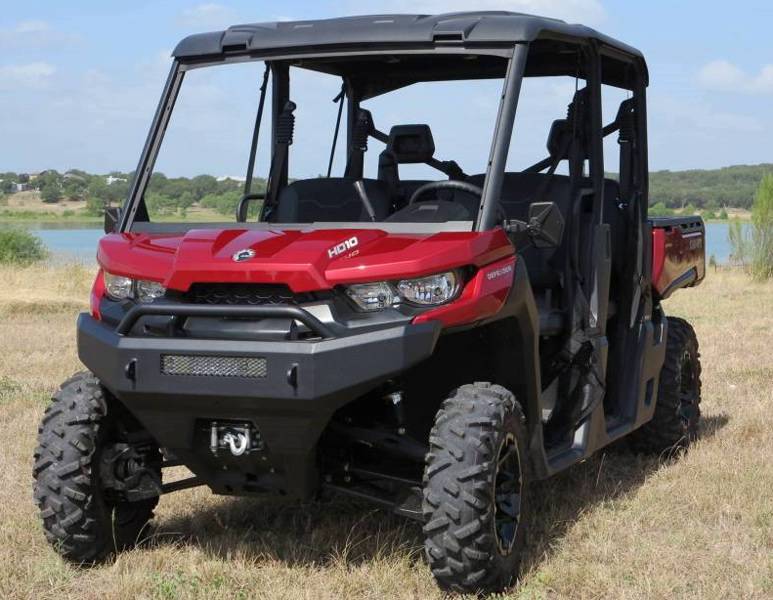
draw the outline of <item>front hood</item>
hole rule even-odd
[[[162,282],[167,288],[184,291],[197,282],[266,283],[285,283],[295,292],[329,289],[339,284],[420,276],[467,265],[482,266],[512,254],[512,246],[502,229],[484,232],[445,232],[433,234],[396,234],[374,229],[280,230],[231,229],[225,230],[195,229],[180,234],[109,234],[100,240],[97,257],[101,267],[113,274]],[[234,257],[243,250],[251,250],[252,257],[237,262]]]

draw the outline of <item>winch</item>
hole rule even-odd
[[[243,456],[252,452],[260,452],[266,447],[259,432],[252,423],[234,423],[213,421],[210,425],[210,450],[216,457],[220,451],[229,451],[233,457]]]

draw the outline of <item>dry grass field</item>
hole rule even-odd
[[[48,398],[59,382],[80,368],[75,351],[74,318],[86,304],[92,273],[82,267],[55,268],[35,267],[23,270],[0,269],[0,598],[309,598],[441,598],[422,559],[419,527],[367,506],[336,500],[310,505],[283,506],[270,500],[215,497],[202,488],[162,498],[144,547],[122,554],[111,564],[81,569],[63,563],[44,541],[31,494],[31,465],[37,425]],[[773,591],[773,284],[751,284],[741,272],[711,272],[701,288],[680,293],[668,303],[668,312],[690,318],[699,333],[704,370],[703,425],[701,438],[688,454],[674,459],[650,459],[612,450],[535,487],[530,545],[523,578],[508,598],[772,598]]]

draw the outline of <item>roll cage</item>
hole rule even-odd
[[[576,116],[551,138],[549,156],[524,170],[524,174],[545,172],[549,180],[562,160],[567,160],[575,183],[587,174],[595,204],[593,208],[594,219],[603,222],[604,175],[603,138],[612,133],[621,131],[621,140],[620,185],[629,224],[639,228],[646,219],[647,196],[646,87],[649,78],[641,53],[582,26],[569,26],[557,21],[561,35],[545,30],[531,31],[532,40],[490,43],[466,43],[465,35],[452,27],[436,25],[432,43],[349,45],[321,50],[315,45],[282,51],[251,49],[262,26],[256,26],[249,41],[228,45],[228,35],[244,38],[248,26],[237,26],[221,35],[219,54],[201,35],[185,39],[176,49],[174,60],[116,230],[120,232],[131,231],[134,223],[149,220],[143,197],[185,74],[190,70],[233,62],[262,61],[267,62],[253,135],[244,193],[245,200],[264,199],[262,195],[252,193],[251,184],[255,162],[255,153],[266,97],[267,81],[271,77],[271,130],[273,154],[265,200],[275,202],[279,191],[288,185],[287,145],[287,120],[290,97],[289,69],[293,65],[342,77],[341,110],[346,105],[345,131],[348,178],[362,178],[362,154],[368,137],[384,142],[388,136],[371,125],[363,135],[361,101],[422,81],[502,77],[504,81],[474,230],[481,231],[503,225],[498,208],[523,77],[566,75],[585,82],[581,124]],[[603,83],[630,91],[631,98],[612,123],[601,123],[601,87]],[[428,57],[427,61],[413,61],[408,69],[373,74],[357,67],[366,59],[395,57]],[[553,21],[503,13],[477,13],[479,21],[518,17],[528,21]],[[497,58],[471,70],[463,61],[443,60],[462,56]],[[459,175],[450,164],[435,160],[430,165],[454,178]],[[440,24],[473,18],[471,14],[438,16]],[[261,226],[256,223],[218,224],[221,228]],[[285,160],[277,160],[284,150]]]

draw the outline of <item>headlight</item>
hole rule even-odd
[[[443,304],[452,300],[457,296],[460,290],[460,279],[455,272],[451,271],[445,273],[413,279],[406,279],[395,282],[377,282],[351,285],[346,288],[346,295],[353,300],[359,309],[366,311],[376,311],[405,302],[410,304],[422,306],[434,306]]]
[[[160,284],[154,281],[138,280],[136,283],[136,293],[137,299],[141,302],[151,302],[156,299],[163,296],[166,292],[166,288]]]
[[[119,276],[104,272],[104,280],[106,293],[108,297],[114,300],[118,300],[135,299],[143,303],[147,303],[152,302],[156,299],[162,297],[166,292],[166,288],[160,284],[156,282],[144,280],[135,280],[123,276]]]
[[[127,277],[119,276],[105,272],[104,277],[105,289],[107,294],[111,299],[118,300],[124,300],[133,297],[133,280]]]
[[[346,291],[347,295],[351,298],[360,309],[368,311],[380,310],[394,304],[395,300],[395,293],[389,284],[385,282],[374,282],[376,283],[357,284],[349,286]]]
[[[459,281],[457,276],[453,271],[421,278],[401,280],[396,285],[398,292],[403,299],[411,303],[425,306],[438,305],[452,300],[457,294],[459,290]]]

